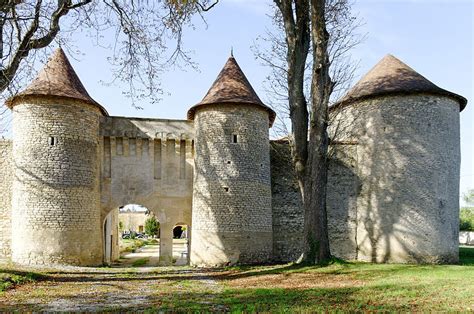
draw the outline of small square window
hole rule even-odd
[[[229,187],[224,187],[224,191],[227,192],[229,192]]]

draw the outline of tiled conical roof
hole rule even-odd
[[[189,109],[187,116],[189,120],[193,120],[196,109],[202,106],[214,104],[246,104],[255,105],[263,108],[269,112],[270,127],[272,125],[275,119],[276,115],[274,111],[263,103],[257,95],[233,56],[231,56],[227,61],[217,78],[201,102],[200,102]]]
[[[108,115],[106,110],[99,104],[95,100],[91,98],[80,80],[62,49],[58,48],[53,54],[38,75],[28,87],[23,91],[8,100],[7,101],[7,106],[12,107],[15,102],[23,98],[34,96],[39,97],[43,96],[52,97],[73,99],[80,100],[97,107],[101,110],[104,115]]]
[[[389,54],[380,61],[340,100],[334,106],[350,103],[357,100],[383,95],[392,94],[429,94],[442,95],[454,98],[460,103],[461,112],[467,104],[467,100],[461,96],[443,89],[437,86],[395,57]]]

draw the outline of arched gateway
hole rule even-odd
[[[192,152],[194,131],[192,125],[189,121],[114,117],[105,117],[101,125],[101,152],[102,158],[101,193],[101,218],[104,219],[110,211],[124,204],[140,204],[152,211],[160,223],[160,263],[167,264],[172,262],[173,234],[173,226],[182,221],[191,227],[191,213],[193,188],[193,156]]]

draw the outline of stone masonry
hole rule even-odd
[[[0,250],[0,259],[10,256],[11,234],[11,196],[12,174],[12,158],[11,154],[12,150],[12,142],[8,140],[0,140],[0,173],[1,177],[0,182]]]
[[[104,108],[89,96],[63,52],[59,48],[31,85],[6,103],[13,110],[13,140],[0,140],[0,257],[22,264],[42,264],[97,265],[111,262],[118,257],[117,208],[129,204],[140,204],[151,210],[160,222],[160,263],[171,265],[173,226],[187,225],[190,242],[189,263],[196,266],[215,266],[295,261],[300,256],[304,215],[300,195],[292,169],[288,139],[269,141],[269,130],[275,119],[275,112],[261,101],[233,57],[229,59],[203,100],[189,109],[187,120],[111,117]],[[459,144],[459,113],[466,105],[466,99],[438,87],[393,56],[388,55],[358,82],[340,101],[330,108],[330,145],[327,205],[330,242],[332,254],[343,259],[375,262],[454,263],[458,257],[458,212],[460,151]]]

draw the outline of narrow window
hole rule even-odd
[[[110,137],[104,137],[104,156],[103,154],[104,162],[103,166],[104,176],[106,178],[110,178],[111,176],[111,146]]]
[[[232,137],[232,143],[238,143],[238,138],[237,134],[233,134]]]
[[[149,140],[147,139],[142,139],[142,154],[148,155],[149,153]]]
[[[123,155],[124,150],[123,147],[123,139],[122,137],[118,137],[117,139],[116,137],[116,154],[119,155]]]
[[[162,149],[161,145],[162,147],[161,139],[155,139],[154,142],[154,178],[157,179],[161,179],[161,175]]]
[[[185,140],[181,140],[180,143],[180,179],[185,179],[186,177],[186,142]]]
[[[129,141],[129,151],[131,156],[135,156],[137,154],[136,151],[137,146],[137,142],[136,138],[130,138]]]
[[[48,142],[50,146],[55,146],[57,143],[57,138],[52,136],[51,136],[48,138]]]

